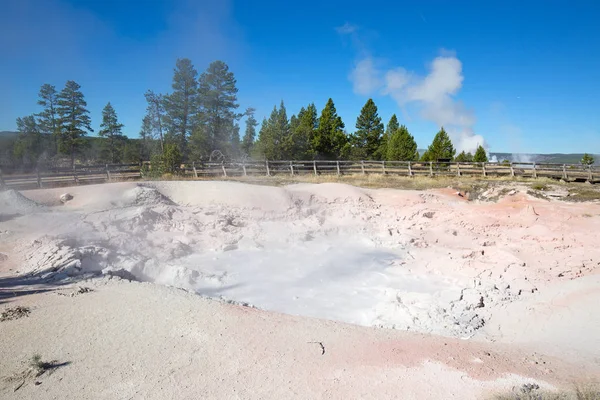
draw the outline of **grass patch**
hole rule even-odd
[[[535,183],[531,185],[531,188],[534,190],[540,191],[544,191],[548,190],[548,186],[546,184],[542,183]]]
[[[0,322],[19,319],[23,317],[27,317],[30,313],[30,308],[22,306],[18,306],[16,307],[11,307],[4,310],[0,315]]]
[[[568,189],[569,194],[564,200],[576,202],[580,202],[600,200],[600,190],[592,187],[572,187]]]

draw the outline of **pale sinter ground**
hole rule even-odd
[[[5,254],[2,269],[11,275],[30,273],[47,288],[100,273],[169,285],[271,311],[439,335],[450,338],[410,336],[265,313],[245,315],[227,329],[245,331],[258,328],[261,319],[276,319],[298,327],[288,340],[322,341],[310,331],[324,328],[322,336],[331,338],[328,357],[359,357],[337,380],[353,379],[351,386],[319,380],[323,399],[358,393],[356,377],[374,362],[356,355],[357,343],[342,348],[336,332],[353,332],[364,337],[364,346],[376,346],[372,357],[386,359],[365,376],[383,374],[379,398],[390,398],[401,374],[404,386],[413,384],[406,398],[426,398],[423,391],[434,380],[443,394],[452,388],[460,398],[473,398],[488,390],[535,378],[539,383],[563,384],[584,372],[594,378],[600,359],[600,314],[588,306],[600,298],[598,267],[600,255],[597,227],[600,211],[598,204],[572,204],[534,199],[516,190],[496,204],[468,202],[450,189],[431,192],[363,189],[341,184],[299,184],[278,188],[227,182],[161,182],[140,184],[127,183],[23,192],[28,199],[13,191],[0,192],[0,251]],[[30,317],[0,324],[14,345],[1,349],[2,369],[12,369],[28,355],[25,349],[67,347],[59,334],[58,343],[43,345],[30,334],[18,336],[19,329],[31,329],[40,300],[50,325],[64,326],[62,333],[71,332],[80,312],[69,318],[55,311],[73,301],[79,307],[93,306],[95,316],[118,314],[104,328],[88,322],[84,335],[101,335],[109,347],[120,330],[131,341],[138,324],[152,323],[157,332],[182,329],[181,324],[199,324],[193,316],[174,311],[181,294],[144,286],[139,295],[147,297],[125,317],[122,310],[108,309],[105,290],[122,299],[118,304],[133,302],[126,284],[104,286],[91,282],[98,290],[70,298],[50,292],[22,298],[35,308]],[[219,369],[244,371],[242,360],[259,356],[266,348],[243,350],[234,337],[229,339],[234,350],[215,356],[201,370],[212,377]],[[209,301],[184,295],[187,307],[207,309],[208,319],[196,334],[185,329],[182,335],[203,335],[202,345],[224,327]],[[487,359],[473,341],[517,344],[514,351],[499,346],[501,356]],[[326,368],[328,374],[344,367],[335,363],[325,365],[310,352],[295,360],[305,368]],[[145,306],[159,302],[166,315],[173,314],[172,327],[160,327],[154,310],[141,322]],[[316,398],[294,376],[296,369],[287,371],[298,398]],[[215,385],[212,397],[234,398],[231,385],[224,383],[221,395]],[[278,336],[271,346],[278,354],[285,349],[286,336]],[[407,350],[403,344],[396,349],[397,339],[411,345],[410,358],[389,356]],[[451,342],[453,350],[432,349],[427,343]],[[146,383],[130,381],[131,389],[138,388],[152,398]],[[52,351],[56,358],[82,359],[72,351],[65,355]],[[67,190],[74,198],[63,205],[58,199]],[[456,350],[460,344],[475,355],[470,358]],[[239,309],[232,306],[216,306],[227,314]],[[380,335],[392,335],[387,346],[380,344]],[[14,287],[25,282],[6,278],[2,290],[12,281]],[[68,375],[76,362],[55,372]],[[466,370],[472,381],[456,380]],[[261,346],[271,342],[257,331]],[[264,389],[269,385],[255,377],[254,383]],[[156,343],[159,339],[147,337],[141,342]],[[185,358],[185,347],[173,351]],[[130,393],[122,387],[111,394]],[[197,381],[188,388],[201,389]],[[479,382],[480,378],[504,380]],[[125,326],[117,325],[121,314]],[[140,359],[130,355],[133,365]],[[203,369],[215,362],[219,367]],[[445,376],[440,384],[434,376]]]

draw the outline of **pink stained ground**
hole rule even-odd
[[[215,183],[203,186],[168,183],[155,186],[161,193],[182,207],[234,209],[249,200],[261,215],[274,213],[287,224],[296,224],[297,214],[290,215],[285,202],[299,199],[323,211],[323,228],[336,233],[335,227],[376,238],[375,248],[400,246],[410,255],[392,266],[425,278],[450,277],[463,292],[463,300],[418,291],[407,286],[397,290],[405,311],[392,300],[376,303],[381,323],[403,323],[405,313],[420,320],[415,325],[422,333],[354,326],[339,322],[294,316],[216,302],[172,288],[103,278],[11,299],[0,308],[20,304],[32,306],[30,317],[1,323],[0,367],[3,377],[17,371],[35,351],[47,358],[73,362],[42,379],[42,385],[26,384],[15,393],[8,383],[0,393],[8,398],[60,398],[73,391],[73,398],[425,398],[482,398],[488,393],[535,381],[541,385],[567,386],[578,380],[597,379],[600,361],[600,313],[592,306],[600,300],[598,229],[600,206],[533,199],[520,192],[494,203],[470,203],[451,190],[423,192],[361,189],[343,185],[294,185],[286,189]],[[4,277],[26,268],[27,248],[22,242],[57,231],[68,232],[67,227],[32,227],[37,217],[20,211],[27,216],[0,222],[0,251],[7,256],[0,264]],[[75,198],[60,209],[84,210],[88,217],[116,205],[110,203],[136,184],[121,184],[67,189]],[[485,324],[467,335],[440,326],[449,322],[443,313],[427,316],[426,306],[447,304],[468,316],[480,299],[485,305],[474,310],[485,316]],[[23,193],[40,204],[54,204],[64,189],[27,192]],[[94,292],[68,296],[79,284],[93,288]],[[1,292],[22,289],[0,287]],[[322,356],[319,342],[326,347]],[[384,271],[393,278],[395,271]]]

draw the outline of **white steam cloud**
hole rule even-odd
[[[421,117],[433,122],[440,126],[444,126],[450,135],[458,151],[474,152],[479,144],[487,147],[483,137],[475,134],[473,128],[476,120],[473,112],[465,107],[455,96],[460,90],[464,79],[461,61],[453,55],[442,55],[435,58],[428,67],[429,71],[425,76],[420,76],[401,67],[385,70],[377,68],[375,60],[369,56],[358,61],[349,76],[355,93],[362,95],[369,95],[377,92],[392,97],[403,110],[408,104],[418,106]]]

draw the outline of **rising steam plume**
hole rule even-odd
[[[445,128],[449,133],[458,151],[474,152],[479,144],[487,148],[486,142],[482,136],[475,134],[474,127],[476,119],[473,111],[469,109],[460,101],[456,97],[462,86],[464,78],[462,70],[462,63],[455,55],[446,53],[435,58],[427,67],[428,71],[424,76],[410,71],[402,67],[383,69],[378,67],[378,61],[369,55],[365,55],[357,61],[349,76],[355,93],[362,95],[372,95],[376,93],[389,96],[394,99],[400,108],[404,110],[410,105],[417,108],[421,117]]]

